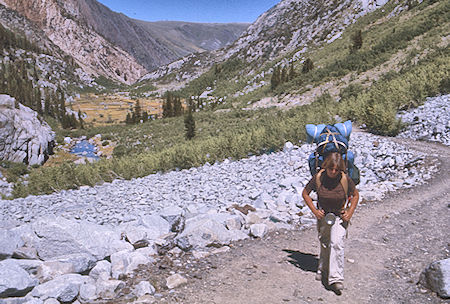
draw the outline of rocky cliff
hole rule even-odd
[[[138,78],[145,72],[145,68],[141,65],[130,55],[120,48],[115,46],[100,35],[91,27],[82,21],[81,17],[81,1],[61,1],[53,0],[49,1],[35,0],[30,1],[14,0],[1,0],[0,3],[16,11],[26,17],[42,30],[50,40],[64,52],[74,58],[77,63],[86,71],[95,75],[103,75],[109,78],[126,83],[131,83]]]
[[[31,165],[38,164],[43,164],[52,150],[52,142],[54,141],[55,135],[48,124],[39,119],[37,113],[29,108],[19,104],[19,108],[15,108],[15,99],[7,95],[0,95],[0,159],[15,162],[23,162]]]

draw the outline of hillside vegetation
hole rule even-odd
[[[245,65],[235,58],[215,66],[209,71],[175,94],[185,98],[210,90],[210,98],[203,99],[194,113],[196,136],[190,140],[185,139],[184,117],[172,117],[135,125],[99,127],[87,130],[59,131],[59,136],[91,136],[98,134],[117,143],[114,159],[103,159],[93,164],[77,165],[69,162],[57,167],[43,167],[31,170],[27,183],[16,183],[14,196],[48,193],[59,190],[111,181],[117,178],[129,179],[163,171],[188,168],[229,158],[238,159],[254,154],[269,153],[280,149],[286,141],[297,142],[305,139],[304,125],[308,123],[332,123],[339,119],[350,119],[366,126],[372,132],[385,135],[396,135],[403,126],[396,116],[398,110],[420,105],[426,97],[449,92],[450,52],[448,47],[450,11],[450,1],[423,1],[394,16],[394,4],[388,3],[384,8],[361,18],[344,32],[341,38],[305,53],[303,58],[310,58],[312,66],[304,68],[304,61],[292,61],[292,53],[274,62],[269,62],[258,73],[265,71],[263,78],[265,84],[244,94],[254,76],[247,76]],[[265,97],[280,100],[294,96],[301,97],[313,92],[316,87],[321,94],[312,95],[310,102],[302,106],[283,109],[276,107],[267,109],[243,110]],[[289,77],[281,77],[275,86],[272,78],[275,67],[289,71]],[[362,44],[356,43],[359,30],[362,38]],[[294,73],[288,69],[291,62]],[[322,88],[331,83],[326,90]]]

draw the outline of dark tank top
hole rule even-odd
[[[317,174],[313,176],[306,186],[307,192],[312,190],[316,192],[318,196],[318,208],[323,209],[326,213],[331,212],[339,214],[343,207],[346,201],[345,194],[342,184],[340,182],[343,173],[339,174],[335,179],[329,178],[325,172],[323,172],[320,177],[321,184],[320,189],[317,189],[316,180]],[[351,178],[347,174],[348,186],[348,194],[353,193],[355,189],[355,185]]]

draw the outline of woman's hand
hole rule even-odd
[[[315,215],[318,220],[322,219],[325,215],[324,211],[320,209],[314,208],[316,210],[312,210],[313,214]]]
[[[345,209],[341,216],[342,219],[347,222],[351,219],[356,208],[359,198],[359,193],[357,189],[355,189],[351,199],[350,200],[350,207],[347,209]]]
[[[353,213],[354,212],[349,209],[345,209],[341,216],[342,220],[346,221],[346,222],[350,221],[351,218],[353,214]]]
[[[309,194],[310,194],[311,190],[307,190],[305,187],[302,192],[302,196],[306,204],[312,212],[316,217],[318,220],[322,219],[325,215],[324,211],[316,208],[313,203],[312,199]]]

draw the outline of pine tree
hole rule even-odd
[[[308,58],[304,61],[302,69],[302,73],[306,74],[307,73],[313,70],[314,66],[313,61],[309,58]]]
[[[35,91],[35,97],[36,111],[41,115],[45,114],[44,113],[42,107],[42,98],[41,93],[39,88],[36,88]]]
[[[175,97],[173,100],[173,108],[174,116],[181,116],[183,113],[183,108],[182,106],[180,97]]]
[[[59,87],[57,88],[57,92],[59,99],[59,113],[58,113],[61,123],[66,114],[65,101],[65,95],[61,88]]]
[[[272,91],[276,89],[276,88],[280,83],[280,71],[278,67],[275,67],[271,78],[271,89]]]
[[[291,80],[295,79],[296,75],[297,76],[294,68],[294,64],[292,63],[290,63],[289,69],[289,73],[288,77],[290,81]]]
[[[147,111],[144,111],[142,114],[142,119],[143,123],[147,122],[148,120],[148,115]]]
[[[78,123],[77,121],[74,113],[72,113],[70,117],[70,128],[76,128],[78,127]]]
[[[172,117],[174,116],[174,112],[173,97],[171,92],[167,92],[166,99],[166,100],[163,104],[163,118]]]
[[[193,105],[189,105],[188,112],[184,119],[185,129],[185,135],[186,139],[191,140],[194,136],[195,138],[195,121],[192,113],[193,109]]]
[[[80,108],[78,111],[78,116],[79,124],[81,129],[84,129],[84,121],[82,117],[82,113]]]
[[[134,111],[134,123],[139,123],[141,119],[142,115],[142,112],[139,100],[137,100],[135,104]]]
[[[128,112],[126,118],[125,123],[128,124],[132,124],[132,118],[130,112]]]
[[[288,78],[287,71],[286,67],[283,67],[281,72],[280,83],[284,83],[288,81]]]
[[[353,44],[351,47],[351,51],[352,53],[358,51],[356,50],[361,49],[363,43],[362,32],[363,31],[359,30],[357,32],[353,34],[351,38],[353,43]]]

